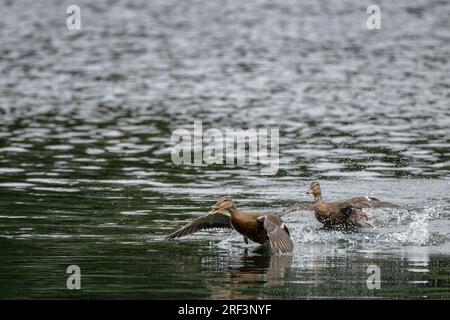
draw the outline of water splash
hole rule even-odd
[[[411,222],[406,231],[402,232],[393,233],[391,239],[394,242],[406,243],[411,244],[421,245],[425,245],[429,243],[430,236],[429,229],[429,224],[428,222],[429,216],[425,211],[423,215],[415,215],[416,219],[412,222]]]

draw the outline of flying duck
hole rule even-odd
[[[219,228],[233,229],[243,235],[245,243],[248,244],[248,239],[259,244],[269,244],[272,253],[289,253],[293,251],[294,245],[290,237],[289,230],[279,216],[271,214],[265,214],[261,215],[254,213],[243,212],[239,211],[231,197],[226,196],[220,198],[215,205],[211,207],[212,210],[204,215],[195,219],[187,225],[167,236],[166,239],[173,239],[182,237],[196,232],[200,230]]]

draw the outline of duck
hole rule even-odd
[[[398,208],[399,206],[395,204],[385,201],[379,199],[374,197],[369,197],[367,196],[363,197],[354,197],[340,202],[346,202],[351,204],[356,207],[375,208]],[[315,202],[302,201],[288,207],[283,210],[283,215],[291,212],[298,211],[315,211]],[[320,184],[317,182],[313,182],[310,187],[310,191],[307,192],[307,194],[312,194],[311,187],[313,184],[317,184],[318,186],[319,195],[321,195]]]
[[[390,208],[396,208],[398,205],[372,197],[355,197],[347,200],[335,202],[326,203],[322,201],[321,188],[319,182],[312,182],[308,191],[307,194],[311,194],[314,198],[313,210],[314,210],[316,219],[327,227],[340,226],[360,226],[363,221],[369,222],[369,217],[363,210],[363,208],[379,208],[383,207]],[[308,210],[310,207],[307,203],[302,203],[286,208],[283,213],[304,209]]]
[[[291,253],[294,249],[294,245],[291,239],[289,230],[280,217],[274,214],[259,214],[247,212],[242,212],[238,210],[236,204],[230,196],[223,196],[211,207],[211,211],[195,219],[190,223],[167,236],[166,239],[173,239],[182,237],[196,232],[202,230],[219,228],[235,230],[242,235],[247,245],[249,240],[259,244],[268,244],[272,253],[278,254]]]

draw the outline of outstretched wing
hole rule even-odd
[[[357,208],[395,208],[399,207],[398,205],[372,197],[356,197],[340,202],[334,202],[343,205],[350,205]],[[310,202],[300,202],[295,204],[284,209],[281,213],[285,214],[296,211],[314,211],[314,203]]]
[[[263,224],[268,236],[270,246],[273,252],[278,253],[288,253],[294,251],[294,245],[290,238],[288,229],[284,224],[280,217],[273,215],[265,215]]]
[[[399,206],[389,202],[380,200],[376,198],[372,197],[354,197],[344,202],[346,202],[354,206],[355,207],[359,207],[364,208],[362,207],[371,208],[381,208],[385,207],[386,208],[394,208],[399,207]]]
[[[189,224],[179,229],[166,237],[166,239],[173,239],[182,237],[196,232],[201,230],[217,228],[222,228],[231,229],[233,228],[231,224],[230,219],[227,215],[220,213],[211,214],[213,213],[208,213],[204,215],[195,219]]]

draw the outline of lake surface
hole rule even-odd
[[[382,14],[382,29],[370,31],[366,27],[368,1],[282,1],[186,1],[80,1],[82,30],[66,29],[66,2],[6,1],[1,4],[0,39],[0,267],[0,298],[183,298],[208,299],[395,298],[450,298],[450,3],[446,1],[378,1]],[[400,208],[367,210],[374,224],[355,232],[323,230],[311,212],[295,212],[284,216],[297,248],[291,257],[262,254],[255,244],[244,244],[240,235],[226,231],[201,232],[172,242],[163,237],[205,212],[222,195],[231,195],[242,210],[277,213],[297,201],[312,201],[305,193],[313,180],[321,181],[324,200],[337,200],[360,195],[370,195],[399,204]],[[171,133],[178,128],[191,129],[195,120],[202,121],[204,128],[278,128],[280,133],[280,168],[275,176],[263,176],[256,165],[177,165],[171,162]],[[67,290],[67,266],[80,266],[82,290]],[[368,268],[374,265],[380,267],[381,289],[367,288]]]

